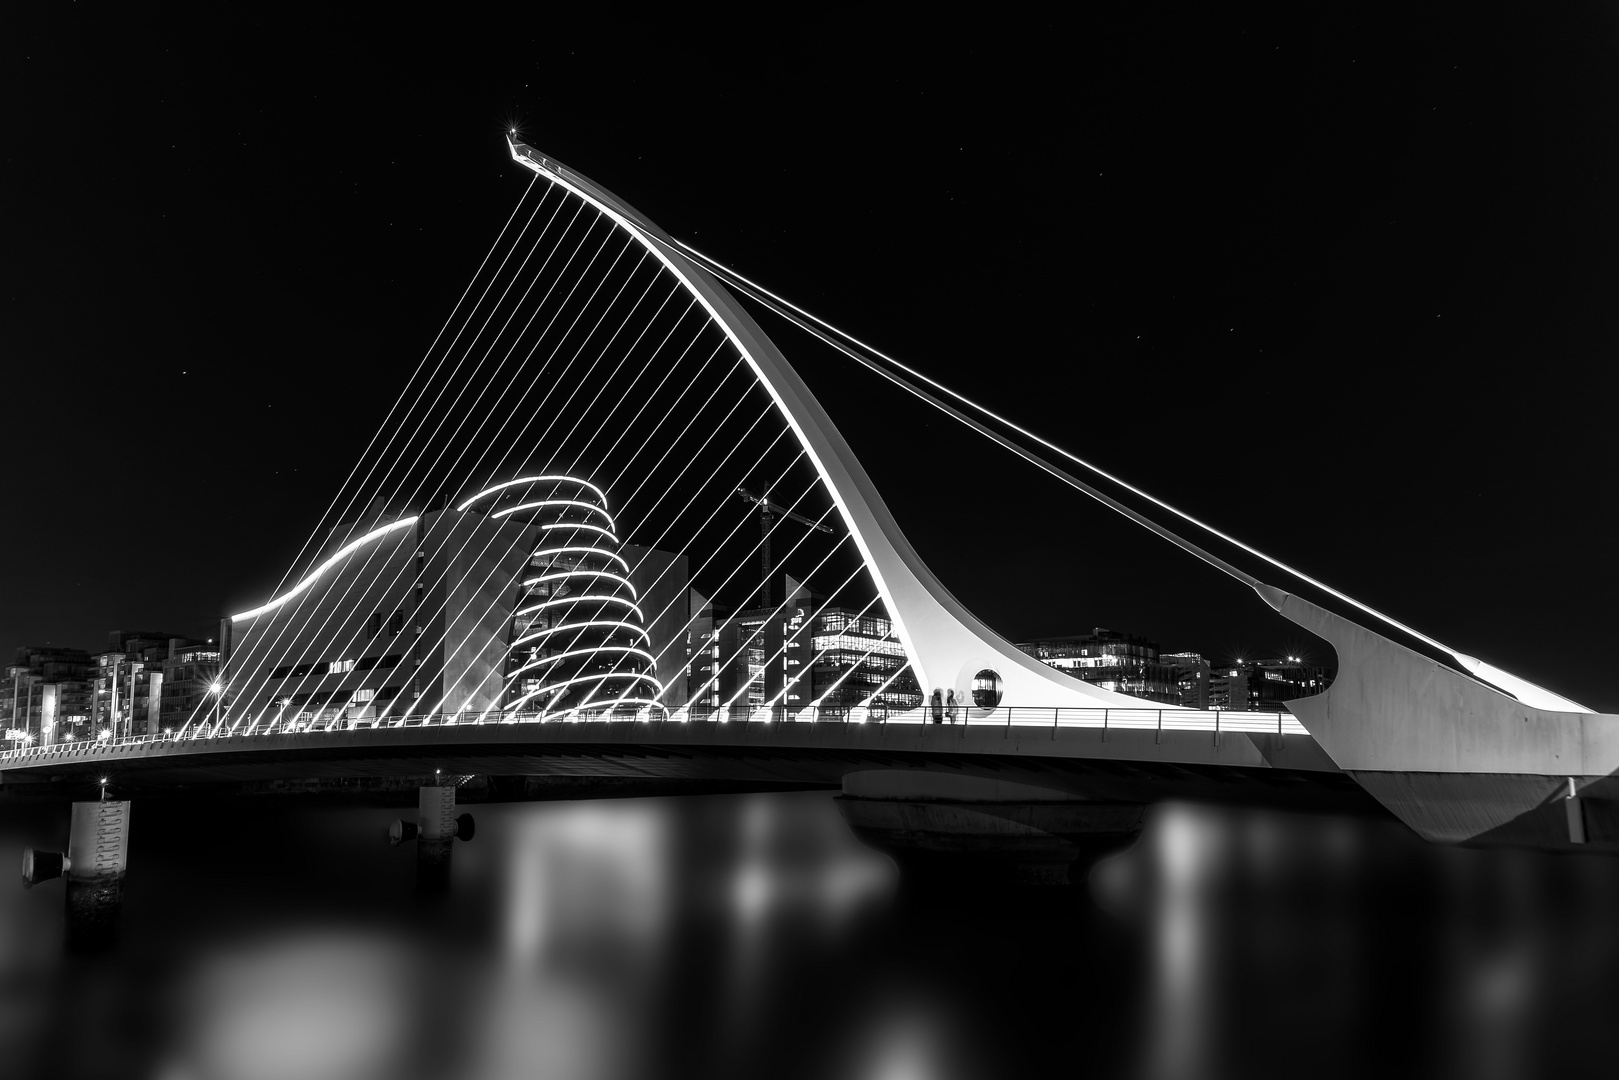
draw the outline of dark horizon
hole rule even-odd
[[[5,157],[19,214],[9,222],[0,342],[8,363],[13,501],[1,554],[0,649],[53,643],[89,649],[126,626],[210,637],[217,618],[270,595],[528,183],[500,136],[514,122],[528,142],[598,180],[680,238],[1086,458],[1435,637],[1597,709],[1619,710],[1597,660],[1617,643],[1600,598],[1618,586],[1603,544],[1615,512],[1601,493],[1615,323],[1604,300],[1617,283],[1614,13],[1594,5],[1523,14],[1461,5],[1395,16],[1135,9],[992,27],[915,27],[906,21],[807,25],[793,39],[718,39],[676,20],[632,23],[626,36],[582,25],[507,35],[384,27],[340,14],[319,27],[44,10],[15,16],[1,75],[16,118]],[[1011,641],[1108,627],[1154,639],[1165,652],[1283,651],[1302,636],[1245,590],[883,387],[787,327],[765,323],[846,435],[924,560],[967,606]],[[940,507],[1014,529],[1027,548],[1010,564],[989,566],[966,530],[934,527]],[[710,79],[751,48],[743,93]]]

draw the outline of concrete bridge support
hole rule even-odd
[[[449,891],[453,844],[457,839],[471,841],[476,826],[470,814],[455,815],[455,786],[448,784],[436,784],[419,788],[417,821],[397,820],[389,828],[389,842],[395,845],[412,839],[416,841],[417,869],[416,886],[418,894],[436,894]]]
[[[115,800],[72,803],[68,851],[64,853],[24,848],[23,879],[25,887],[57,877],[65,878],[65,945],[74,951],[92,951],[106,948],[115,942],[117,914],[121,905],[123,880],[127,868],[130,802]]]
[[[910,879],[989,873],[997,878],[1034,883],[1083,884],[1094,861],[1131,845],[1144,827],[1147,805],[1081,800],[1071,794],[1035,786],[965,775],[901,770],[874,770],[848,774],[836,803],[852,831],[863,842],[894,857]]]

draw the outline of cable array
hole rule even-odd
[[[479,268],[458,305],[305,546],[303,572],[286,574],[273,597],[231,619],[223,711],[206,702],[187,724],[196,735],[265,733],[391,723],[427,714],[445,723],[666,713],[687,703],[696,650],[712,660],[713,640],[692,640],[704,611],[764,629],[785,609],[756,569],[762,551],[780,553],[767,574],[797,574],[814,605],[869,612],[878,602],[845,529],[808,530],[790,518],[763,519],[736,491],[792,492],[790,507],[806,521],[839,523],[834,500],[797,442],[779,403],[698,297],[630,229],[568,187],[536,178]],[[784,670],[799,640],[772,631],[769,680],[736,655],[719,663],[729,700],[757,699],[766,680],[774,702],[807,697],[808,672]],[[814,620],[799,620],[798,637],[811,633]]]

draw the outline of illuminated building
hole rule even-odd
[[[865,703],[876,712],[912,709],[922,705],[922,692],[913,675],[903,669],[907,663],[903,647],[894,633],[892,623],[880,610],[864,611],[846,607],[823,607],[816,614],[810,643],[813,699],[822,710],[838,710]]]
[[[526,523],[534,530],[527,567],[516,585],[505,673],[505,709],[550,714],[592,708],[634,708],[658,702],[661,686],[656,673],[656,658],[630,561],[622,554],[604,491],[584,480],[561,476],[543,476],[504,484],[461,505],[490,518]],[[671,583],[668,596],[684,593],[684,559],[679,583]],[[653,565],[665,566],[677,558],[660,552]],[[636,548],[637,566],[645,562],[646,551]]]
[[[1210,664],[1195,652],[1160,656],[1156,644],[1142,637],[1120,633],[1104,628],[1094,628],[1090,634],[1066,636],[1019,643],[1017,648],[1055,668],[1094,685],[1147,700],[1201,709],[1207,708]]]
[[[163,688],[163,662],[168,654],[171,635],[157,631],[122,630],[109,633],[107,650],[96,654],[92,709],[94,735],[106,730],[113,738],[154,734],[160,731],[160,717]]]
[[[94,663],[86,652],[77,649],[46,647],[25,647],[17,650],[13,664],[7,667],[4,681],[0,683],[0,720],[10,745],[20,742],[45,745],[89,737]]]
[[[696,592],[691,593],[691,607],[698,613],[688,633],[687,699],[696,714],[726,707],[737,709],[783,708],[790,711],[811,706],[834,713],[865,703],[875,711],[916,708],[923,698],[915,678],[903,670],[907,658],[890,620],[874,606],[865,609],[830,605],[790,576],[784,576],[784,603],[723,614]]]
[[[167,655],[162,664],[160,730],[177,731],[192,718],[203,716],[213,706],[210,698],[211,688],[219,675],[221,653],[218,644],[177,638],[170,640]]]
[[[659,687],[629,562],[621,552],[604,492],[583,479],[549,475],[520,477],[475,494],[454,507],[416,516],[388,515],[337,529],[312,570],[278,597],[225,621],[224,713],[234,728],[355,722],[425,714],[470,722],[508,709],[550,715],[586,707],[633,711],[655,702]]]
[[[1210,662],[1199,654],[1191,652],[1160,655],[1160,661],[1176,671],[1178,695],[1174,702],[1186,708],[1204,710],[1209,709],[1209,698],[1212,670]]]
[[[1284,702],[1321,693],[1330,686],[1333,676],[1332,669],[1308,663],[1298,656],[1259,661],[1239,660],[1215,669],[1210,681],[1209,708],[1226,710],[1277,711],[1285,708]]]

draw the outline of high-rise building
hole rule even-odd
[[[18,649],[0,684],[0,720],[9,745],[48,745],[91,737],[92,694],[94,662],[84,650],[55,647],[26,647]]]
[[[172,635],[156,631],[120,630],[109,633],[107,649],[96,654],[92,712],[95,735],[120,738],[156,734],[161,730],[160,717],[163,688],[163,663],[167,656]]]
[[[1209,709],[1209,695],[1212,670],[1210,662],[1195,651],[1160,655],[1160,661],[1176,672],[1177,696],[1173,703],[1189,709],[1205,710]]]
[[[725,614],[696,592],[689,594],[694,616],[687,639],[687,700],[696,714],[723,708],[754,710],[765,708],[793,710],[815,707],[824,715],[835,715],[861,704],[878,713],[919,707],[923,699],[919,685],[907,667],[905,652],[886,614],[866,608],[833,605],[790,576],[784,575],[784,602]]]
[[[160,731],[177,732],[189,722],[207,717],[219,697],[213,689],[219,676],[221,652],[216,642],[203,642],[182,638],[174,638],[169,641],[167,654],[162,664]]]
[[[1299,657],[1282,657],[1268,660],[1237,660],[1214,669],[1210,680],[1209,705],[1210,709],[1271,712],[1284,710],[1287,701],[1318,694],[1330,687],[1334,673],[1331,668],[1309,663]]]
[[[877,712],[906,710],[921,707],[923,697],[919,683],[909,670],[905,652],[886,613],[859,610],[848,606],[828,606],[816,610],[810,641],[813,701],[820,709],[836,711],[863,704]]]

